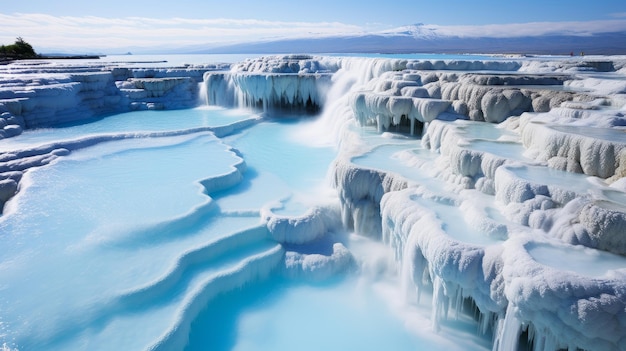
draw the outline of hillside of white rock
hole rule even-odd
[[[477,308],[481,333],[494,333],[494,350],[515,350],[521,334],[528,335],[535,350],[626,350],[626,58],[614,57],[494,59],[490,61],[434,60],[404,60],[295,55],[266,57],[230,65],[213,65],[170,68],[132,68],[121,65],[60,65],[47,62],[22,62],[0,67],[0,140],[0,178],[0,207],[19,192],[24,173],[78,150],[104,141],[102,136],[25,148],[12,147],[7,141],[30,129],[55,126],[137,109],[180,109],[204,104],[251,108],[273,116],[288,113],[306,113],[317,116],[319,143],[332,143],[338,152],[329,175],[339,197],[339,212],[324,206],[288,219],[268,212],[261,215],[276,243],[305,245],[340,227],[383,242],[393,249],[407,296],[418,301],[425,291],[432,295],[432,322],[436,331],[439,322],[452,317],[468,302]],[[329,276],[352,264],[350,253],[337,243],[331,256],[285,253],[293,274]],[[319,268],[310,273],[305,266]]]

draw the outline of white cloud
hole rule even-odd
[[[198,19],[176,18],[161,19],[140,17],[108,18],[91,16],[79,17],[55,16],[43,14],[0,14],[0,21],[5,29],[11,28],[0,33],[0,43],[12,43],[16,37],[20,36],[37,48],[80,49],[87,51],[104,51],[122,47],[134,46],[147,47],[153,46],[166,47],[197,44],[215,44],[256,40],[279,37],[298,37],[316,35],[350,34],[364,31],[362,27],[335,22],[293,22],[267,21],[251,19]]]
[[[4,28],[0,35],[0,44],[11,44],[18,35],[33,45],[37,49],[86,52],[111,52],[121,48],[138,47],[170,48],[191,45],[219,45],[227,43],[254,41],[266,39],[325,36],[371,32],[376,27],[380,28],[381,24],[375,23],[367,23],[364,27],[336,22],[301,22],[269,21],[253,19],[200,19],[172,17],[164,19],[140,17],[110,18],[91,16],[77,17],[19,13],[10,15],[0,13],[0,22]],[[600,32],[626,31],[626,19],[621,19],[626,13],[615,14],[611,20],[579,22],[545,22],[468,26],[455,26],[423,25],[422,28],[433,34],[450,35],[464,37],[492,37],[535,36],[555,34],[589,35]]]

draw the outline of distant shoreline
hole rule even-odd
[[[39,59],[100,59],[100,58],[105,55],[58,55],[60,56],[52,55],[42,55],[36,58]]]
[[[81,59],[100,59],[103,55],[57,55],[59,56],[53,55],[39,55],[35,57],[12,58],[14,57],[0,57],[0,64],[7,64],[15,61],[32,60],[36,60],[43,59],[41,60],[58,59],[64,60]]]

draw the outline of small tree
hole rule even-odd
[[[36,52],[35,51],[31,45],[23,40],[23,38],[19,37],[18,37],[14,45],[16,46],[18,52],[22,55],[33,57],[37,56]]]
[[[0,55],[2,58],[13,59],[19,59],[34,58],[38,56],[32,46],[20,37],[18,37],[15,43],[11,45],[4,45],[0,46]]]

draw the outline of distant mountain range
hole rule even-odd
[[[573,53],[615,55],[626,54],[626,32],[597,33],[586,35],[562,34],[502,37],[476,36],[468,37],[441,34],[429,27],[419,24],[382,32],[335,36],[267,40],[212,47],[208,45],[203,48],[196,46],[176,49],[176,53],[219,54],[241,54],[254,53],[258,54],[281,53],[483,53],[506,54],[550,54],[559,55]]]

